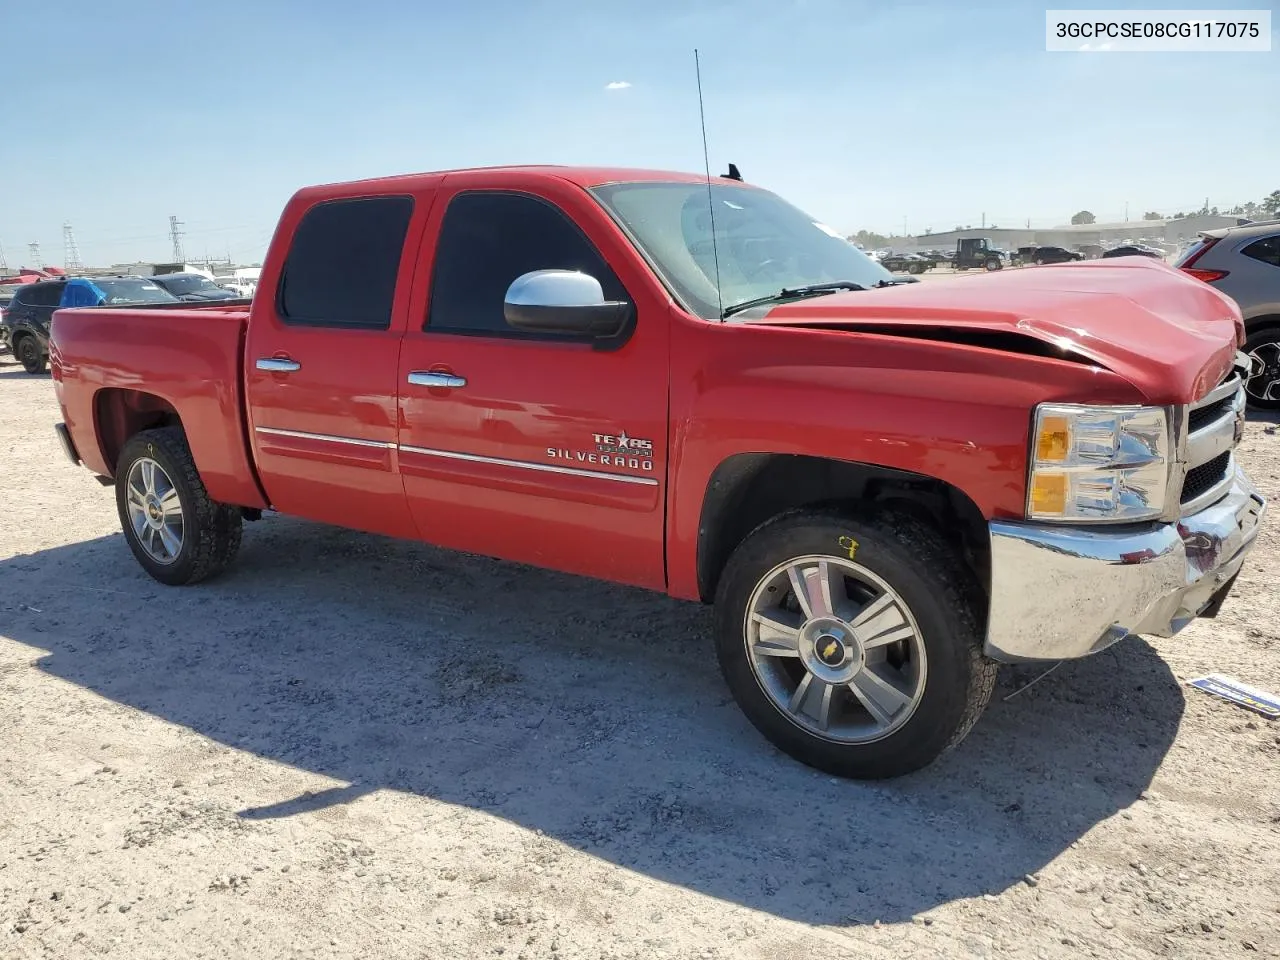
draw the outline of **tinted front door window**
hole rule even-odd
[[[435,261],[427,329],[437,332],[479,333],[506,336],[522,336],[506,324],[504,313],[505,293],[512,282],[525,273],[541,269],[578,270],[599,279],[606,301],[627,298],[619,280],[584,234],[564,213],[546,201],[524,194],[489,192],[462,193],[452,200],[443,220]]]

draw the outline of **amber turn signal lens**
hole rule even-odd
[[[1065,513],[1067,497],[1067,478],[1065,474],[1055,473],[1038,473],[1033,477],[1030,495],[1031,510],[1038,515],[1060,515]]]
[[[1071,440],[1071,431],[1069,419],[1063,416],[1050,415],[1043,417],[1040,421],[1036,447],[1036,458],[1042,462],[1064,462],[1067,458]]]

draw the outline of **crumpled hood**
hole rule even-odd
[[[840,293],[742,312],[735,322],[873,331],[891,334],[899,330],[986,330],[1034,338],[1102,366],[1127,379],[1154,404],[1190,403],[1206,394],[1229,370],[1244,334],[1239,308],[1227,295],[1163,262],[1141,256],[1026,268],[907,284],[874,290]]]

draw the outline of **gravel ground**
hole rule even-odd
[[[1216,670],[1280,691],[1280,593],[1273,586],[1280,543],[1275,512],[1218,621],[1199,621],[1174,640],[1130,640],[1090,660],[1066,665],[1008,701],[1034,673],[1005,670],[993,704],[965,745],[925,772],[884,784],[838,782],[794,763],[765,744],[733,705],[714,667],[707,610],[641,592],[282,518],[249,525],[238,565],[218,581],[170,590],[145,577],[118,534],[112,492],[63,460],[50,428],[57,411],[48,377],[27,377],[4,356],[0,369],[0,957],[58,957],[736,958],[843,957],[1279,957],[1280,726],[1184,686],[1185,679]],[[1269,497],[1280,498],[1280,435],[1272,421],[1251,422],[1241,458]]]

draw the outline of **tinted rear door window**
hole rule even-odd
[[[298,226],[280,279],[277,304],[281,319],[290,324],[379,329],[389,328],[401,256],[413,207],[412,197],[396,196],[340,200],[320,203],[306,212]]]

